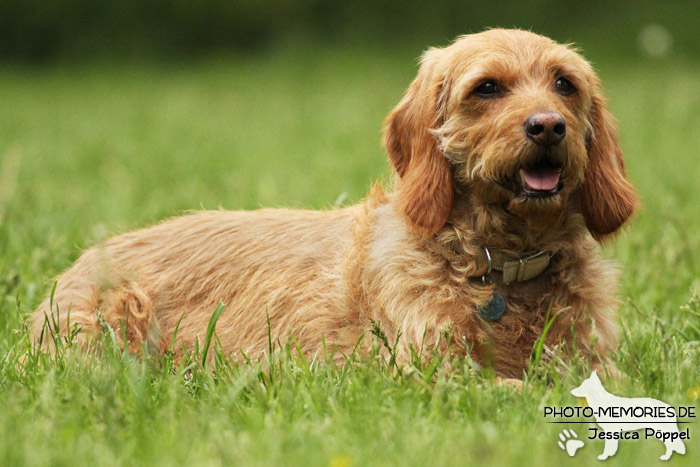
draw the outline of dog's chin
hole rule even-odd
[[[544,221],[551,217],[559,217],[566,206],[565,193],[560,190],[545,193],[522,193],[512,197],[508,204],[508,210],[513,213],[526,218],[536,218]]]
[[[517,173],[510,177],[509,181],[497,182],[500,187],[509,192],[508,210],[526,217],[543,215],[556,213],[564,208],[566,195],[565,185],[562,175],[562,168],[560,164],[543,158],[536,162],[519,168]]]

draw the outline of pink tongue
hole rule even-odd
[[[536,168],[524,169],[521,169],[521,175],[526,185],[533,190],[544,191],[549,191],[554,189],[558,185],[560,172],[558,169],[548,169]]]

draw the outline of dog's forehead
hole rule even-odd
[[[444,50],[446,61],[454,68],[452,72],[457,75],[493,74],[504,78],[522,76],[533,76],[556,70],[566,74],[579,74],[583,76],[592,74],[592,69],[586,60],[570,47],[559,44],[548,38],[528,31],[495,29],[476,34],[462,36]]]
[[[555,57],[559,56],[570,58],[574,56],[580,58],[576,53],[567,46],[558,43],[547,37],[523,30],[514,30],[494,29],[475,34],[460,36],[448,47],[458,53],[462,52],[466,56],[482,57],[495,55],[501,57],[508,56],[519,61],[531,61],[541,58]]]

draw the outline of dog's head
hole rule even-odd
[[[571,390],[570,392],[573,396],[578,397],[586,398],[591,397],[595,397],[596,395],[601,393],[604,389],[600,380],[595,370],[593,370],[590,377],[585,380],[577,387]]]
[[[463,186],[485,203],[526,218],[544,219],[561,216],[574,196],[588,228],[599,241],[618,230],[633,212],[637,204],[635,192],[625,174],[624,162],[617,140],[614,122],[606,107],[597,77],[589,64],[573,50],[536,34],[518,30],[490,30],[479,34],[463,36],[446,48],[429,50],[423,55],[418,75],[401,101],[386,120],[384,141],[392,164],[399,176],[397,183],[397,204],[414,230],[423,235],[432,235],[444,225],[452,209],[455,185]]]

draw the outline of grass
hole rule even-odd
[[[576,404],[569,392],[588,371],[580,366],[560,378],[541,363],[531,372],[523,393],[499,385],[465,361],[454,360],[452,373],[446,374],[439,359],[399,371],[381,358],[355,358],[342,369],[319,360],[308,362],[283,349],[270,363],[270,372],[257,364],[229,367],[219,358],[211,371],[195,359],[174,364],[167,357],[138,359],[109,345],[101,357],[66,351],[53,360],[30,349],[23,317],[51,290],[52,278],[74,261],[82,249],[113,234],[198,208],[252,209],[261,206],[325,207],[358,201],[375,178],[388,179],[388,168],[379,142],[381,121],[415,74],[413,51],[343,49],[280,53],[258,57],[214,57],[196,62],[121,64],[111,62],[34,68],[6,67],[0,70],[0,415],[0,465],[314,465],[589,464],[602,450],[602,441],[591,441],[572,459],[556,446],[558,432],[565,426],[544,423],[543,406]],[[636,63],[606,61],[603,56],[598,65],[617,119],[630,173],[646,205],[630,229],[602,253],[623,264],[620,313],[621,341],[614,359],[626,377],[607,388],[620,395],[657,397],[676,405],[696,405],[700,390],[700,253],[700,183],[700,95],[695,91],[700,64],[673,60]],[[657,441],[627,442],[608,463],[633,465],[658,458],[664,447]],[[697,425],[692,425],[687,455],[672,457],[673,464],[697,465],[700,458]],[[212,333],[203,352],[219,353]],[[586,425],[571,425],[583,438]]]

